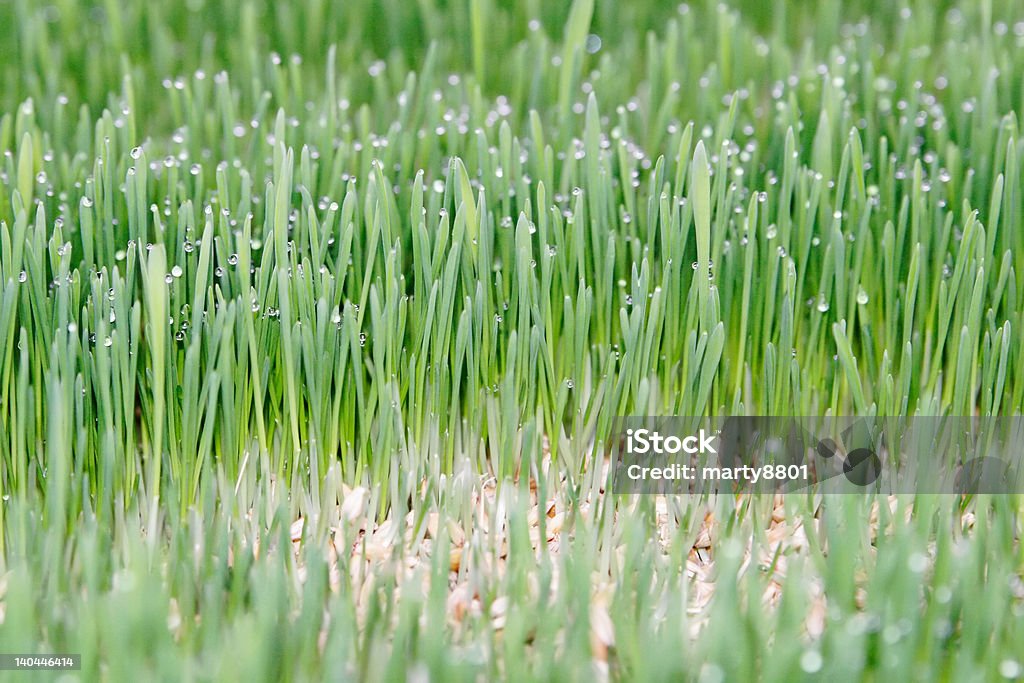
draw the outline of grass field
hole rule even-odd
[[[0,672],[11,680],[403,680],[991,681],[1024,677],[1024,561],[1020,495],[624,496],[608,486],[607,445],[614,418],[625,415],[1019,415],[1024,407],[1024,143],[1024,7],[1017,0],[660,2],[439,0],[101,2],[0,0],[0,245],[0,653],[81,653],[80,672]]]

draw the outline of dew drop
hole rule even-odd
[[[1024,671],[1024,667],[1022,667],[1020,663],[1013,659],[1004,659],[1000,664],[999,671],[1004,678],[1011,679],[1019,678]],[[5,495],[5,500],[8,498]]]
[[[803,671],[807,673],[817,673],[822,668],[823,662],[822,655],[816,650],[806,650],[800,658],[800,666]]]

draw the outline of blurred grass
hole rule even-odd
[[[1015,2],[630,3],[348,2],[32,3],[0,2],[0,23],[17,28],[0,46],[0,519],[0,651],[82,652],[84,680],[544,679],[729,680],[991,679],[1020,677],[1024,597],[1018,497],[637,499],[611,495],[601,465],[612,418],[625,414],[1020,414],[1024,395],[1020,114],[1024,106],[1024,14]]]

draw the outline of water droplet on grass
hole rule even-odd
[[[1000,663],[999,672],[1004,678],[1011,679],[1019,678],[1024,672],[1024,668],[1018,661],[1011,659],[1005,659]]]
[[[800,666],[803,671],[807,673],[817,673],[822,668],[823,662],[823,656],[816,650],[807,650],[802,655],[800,659]]]

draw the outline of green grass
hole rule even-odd
[[[1011,0],[944,2],[607,2],[328,2],[37,3],[0,1],[0,23],[13,28],[0,59],[0,652],[81,652],[81,680],[591,680],[989,680],[1024,676],[1024,575],[1019,497],[623,497],[606,490],[605,442],[620,415],[1018,415],[1024,407],[1024,214],[1021,210],[1024,10]]]

